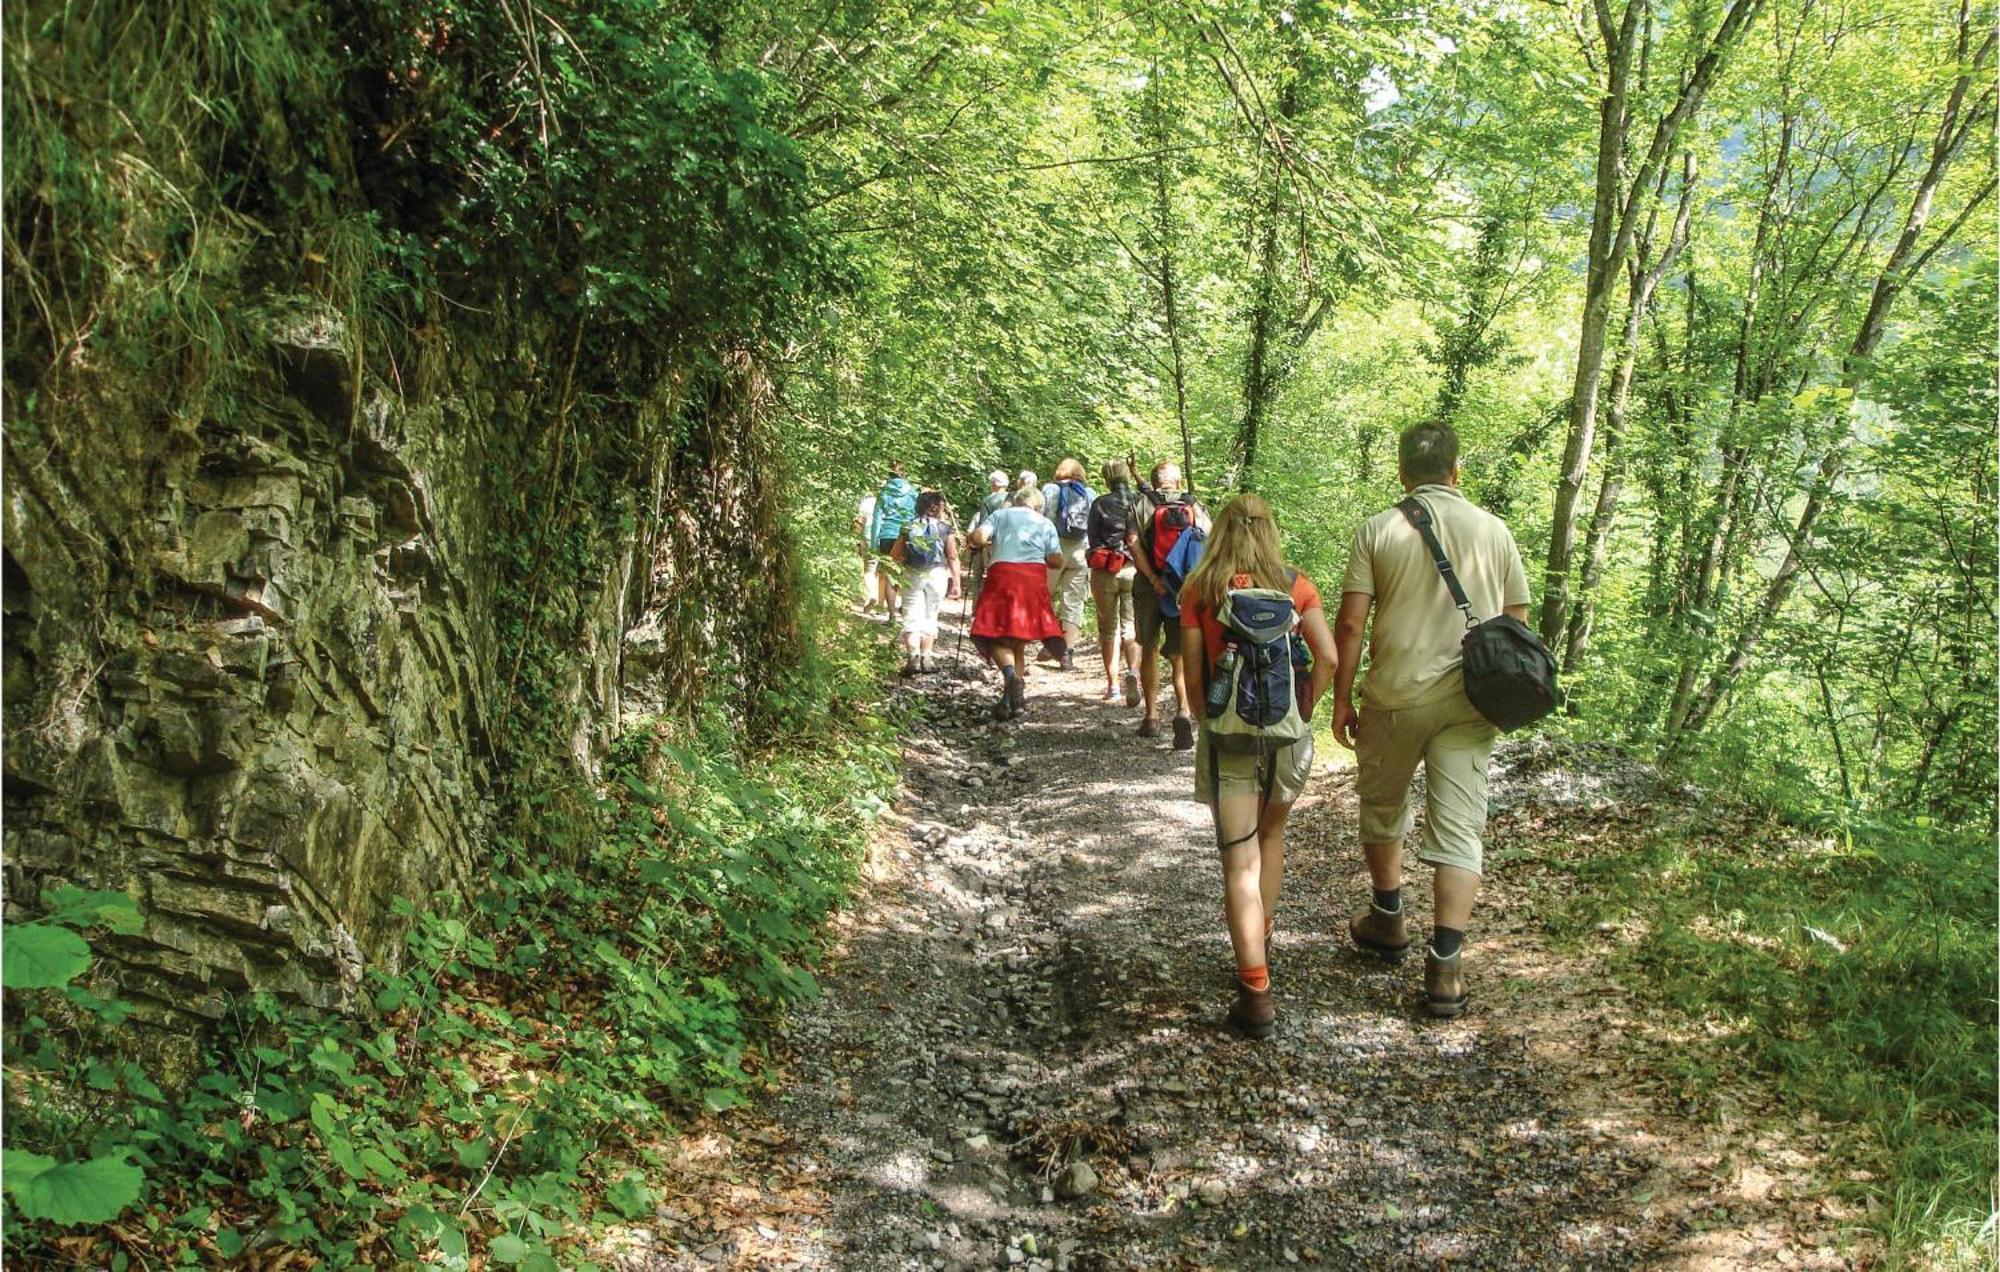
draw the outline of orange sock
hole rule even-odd
[[[1237,974],[1240,981],[1251,990],[1258,992],[1267,992],[1269,988],[1269,974],[1267,965],[1261,965],[1256,967],[1239,969]]]

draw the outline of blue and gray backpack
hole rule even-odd
[[[1301,668],[1298,612],[1289,592],[1263,588],[1230,589],[1216,616],[1224,635],[1224,648],[1208,688],[1206,709],[1211,746],[1215,752],[1268,755],[1310,736],[1310,728],[1301,711],[1297,681]]]
[[[914,569],[928,569],[946,563],[946,541],[951,533],[951,524],[941,518],[917,518],[909,523],[903,558],[905,566]]]

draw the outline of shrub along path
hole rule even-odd
[[[1473,933],[1472,1011],[1448,1024],[1420,1018],[1421,959],[1392,968],[1348,949],[1343,921],[1366,887],[1355,841],[1351,770],[1327,755],[1298,813],[1271,966],[1282,1018],[1275,1041],[1246,1043],[1220,1023],[1233,986],[1208,814],[1191,799],[1191,757],[1133,736],[1134,713],[1096,702],[1096,677],[1037,669],[1024,723],[994,727],[986,716],[993,688],[967,663],[898,689],[924,699],[908,743],[904,801],[878,837],[859,904],[843,919],[823,998],[788,1022],[789,1066],[774,1100],[694,1131],[671,1149],[678,1184],[653,1226],[613,1237],[628,1267],[1059,1268],[1266,1267],[1859,1266],[1871,1260],[1841,1235],[1852,1221],[1813,1182],[1820,1145],[1809,1127],[1780,1132],[1766,1098],[1751,1085],[1694,1093],[1672,1090],[1645,1063],[1643,1009],[1605,978],[1589,951],[1548,952],[1534,894],[1498,865]],[[1547,804],[1606,797],[1606,785],[1549,773],[1533,743],[1504,751],[1494,849],[1502,859],[1529,851]],[[1406,894],[1414,916],[1429,916],[1428,870],[1412,869]]]

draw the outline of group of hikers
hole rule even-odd
[[[1194,794],[1212,812],[1223,869],[1225,914],[1238,977],[1227,1021],[1250,1038],[1269,1038],[1277,1024],[1268,957],[1283,874],[1286,820],[1312,774],[1314,709],[1331,689],[1333,738],[1356,753],[1359,833],[1373,896],[1349,924],[1350,938],[1364,953],[1399,961],[1412,943],[1402,901],[1402,842],[1414,825],[1411,784],[1419,763],[1426,772],[1426,813],[1417,856],[1435,869],[1433,927],[1426,951],[1425,1010],[1449,1019],[1464,1011],[1463,943],[1481,878],[1488,762],[1506,712],[1473,703],[1492,675],[1485,628],[1540,648],[1520,625],[1530,604],[1525,569],[1508,527],[1459,493],[1458,437],[1447,425],[1416,425],[1398,439],[1404,501],[1365,520],[1352,537],[1337,614],[1329,620],[1317,584],[1287,561],[1273,509],[1257,494],[1236,494],[1211,514],[1186,491],[1179,466],[1161,461],[1139,482],[1126,460],[1103,465],[1103,492],[1092,490],[1077,459],[1063,459],[1046,485],[1031,472],[989,474],[989,491],[963,534],[940,492],[918,489],[895,463],[881,492],[861,500],[856,521],[864,556],[864,608],[901,613],[906,675],[931,671],[943,604],[970,596],[970,633],[980,656],[1000,671],[995,718],[1010,721],[1026,712],[1031,646],[1063,671],[1073,670],[1087,598],[1093,602],[1106,701],[1140,709],[1139,736],[1158,737],[1159,660],[1165,657],[1172,686],[1172,748],[1194,751]],[[1369,674],[1356,690],[1364,634],[1369,637]]]

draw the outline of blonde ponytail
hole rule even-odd
[[[1269,504],[1256,494],[1243,494],[1232,499],[1219,511],[1203,548],[1202,558],[1182,587],[1181,605],[1184,610],[1190,605],[1219,608],[1235,576],[1247,574],[1253,586],[1283,591],[1290,589],[1290,575],[1284,560],[1280,538]]]

